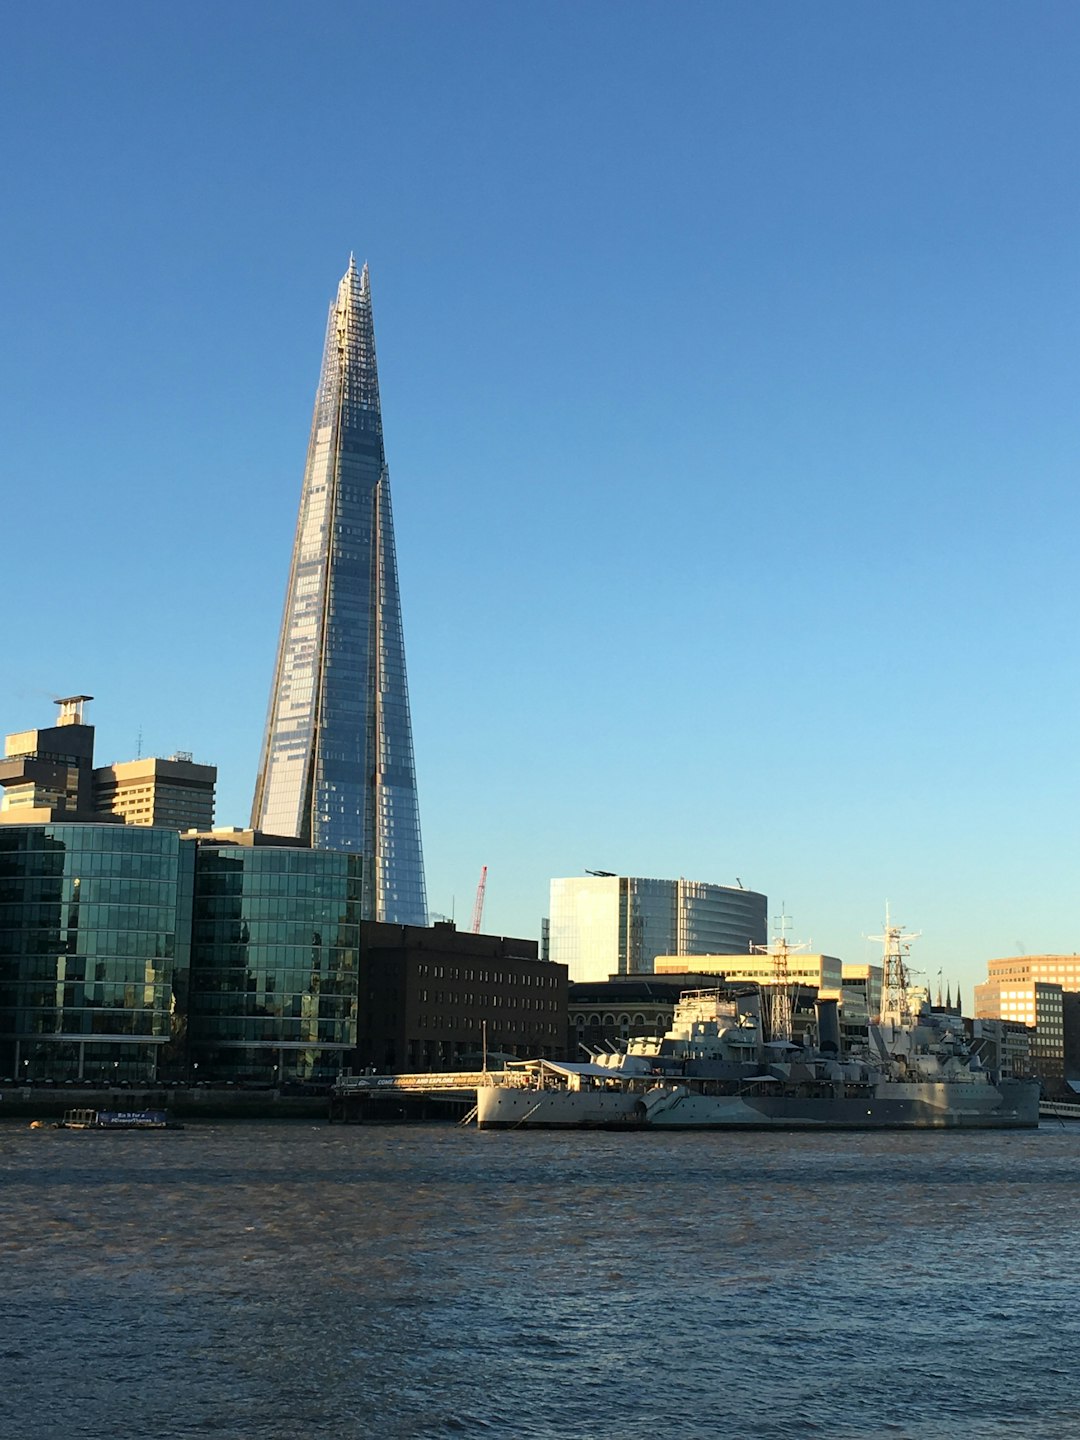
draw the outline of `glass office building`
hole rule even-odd
[[[604,875],[551,880],[548,955],[551,961],[567,965],[571,982],[601,982],[612,976],[652,973],[657,955],[688,956],[743,952],[766,942],[767,896],[749,890],[690,881]]]
[[[364,856],[364,918],[426,926],[426,898],[388,472],[385,458],[368,271],[358,274],[352,259],[330,310],[321,376],[316,399],[287,594],[251,822],[253,829],[297,839],[318,849],[354,851]]]
[[[113,1083],[144,1083],[183,1071],[183,1019],[189,955],[194,847],[172,830],[104,824],[47,824],[0,827],[0,1077],[30,1081],[82,1079]]]
[[[199,842],[195,881],[189,1021],[191,1076],[242,1083],[332,1079],[344,1066],[343,1053],[356,1046],[358,962],[363,886],[363,856],[353,853]]]

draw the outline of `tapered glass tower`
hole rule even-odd
[[[351,261],[330,310],[262,756],[252,811],[252,827],[274,834],[294,836],[316,848],[363,852],[364,916],[397,923],[427,924],[426,899],[388,472],[385,461],[368,272]]]

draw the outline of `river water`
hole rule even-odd
[[[960,1437],[1037,1439],[1080,1436],[1080,1125],[1011,1133],[767,1135],[482,1133],[454,1126],[367,1127],[238,1122],[193,1124],[180,1133],[97,1135],[0,1125],[0,1435],[32,1440],[211,1437],[215,1440],[496,1437],[524,1440],[762,1440]]]

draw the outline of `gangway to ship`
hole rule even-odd
[[[369,1118],[461,1118],[476,1107],[478,1089],[482,1086],[504,1082],[504,1072],[499,1070],[380,1075],[342,1075],[334,1083],[330,1094],[329,1120],[352,1123]]]

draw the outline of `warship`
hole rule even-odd
[[[683,992],[664,1037],[633,1039],[615,1052],[593,1051],[584,1062],[527,1061],[500,1073],[477,1090],[477,1123],[481,1129],[553,1128],[654,1129],[880,1129],[1024,1128],[1039,1124],[1039,1082],[1005,1073],[999,1056],[984,1057],[983,1047],[969,1039],[960,1015],[932,1009],[926,999],[913,1008],[906,961],[910,940],[886,917],[881,1010],[862,1038],[844,1044],[836,998],[818,998],[813,1030],[793,1039],[786,940],[767,947],[774,958],[773,982],[736,996],[721,988]]]

